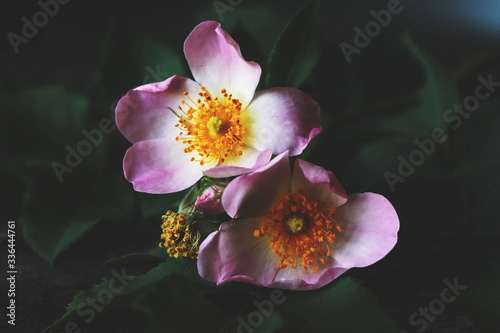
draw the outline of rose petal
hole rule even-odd
[[[238,44],[220,27],[220,23],[212,21],[207,21],[201,23],[195,27],[184,43],[184,50],[186,58],[192,73],[196,81],[205,86],[210,93],[215,96],[222,97],[220,91],[224,89],[235,98],[239,99],[244,108],[250,103],[260,78],[261,72],[260,66],[254,62],[245,61],[241,54]]]
[[[261,216],[271,207],[278,197],[290,191],[290,170],[288,156],[286,152],[275,158],[265,166],[250,174],[240,176],[229,183],[222,195],[222,203],[228,215],[234,218]]]
[[[242,156],[238,157],[243,157],[247,159],[239,160],[235,158],[230,160],[224,165],[215,167],[204,172],[208,176],[214,178],[219,178],[230,177],[239,175],[251,172],[266,165],[270,160],[272,156],[271,150],[267,150],[263,152],[258,151],[252,148],[245,150]],[[248,162],[252,162],[253,161],[254,165],[246,163]]]
[[[220,231],[213,232],[204,240],[200,246],[198,258],[198,271],[201,277],[218,284],[233,280],[247,282],[263,286],[270,284],[279,268],[279,260],[273,252],[266,239],[253,236],[254,230],[260,229],[260,218],[250,218],[237,221],[223,223],[220,227]]]
[[[324,203],[330,208],[335,208],[344,204],[347,200],[347,195],[335,176],[331,171],[328,171],[321,167],[312,164],[298,158],[295,162],[292,178],[292,191],[295,192],[302,190],[307,198],[311,200],[318,200],[323,203]]]
[[[273,88],[266,90],[260,91],[255,94],[254,99],[247,109],[242,114],[242,123],[247,129],[246,142],[259,150],[272,149],[274,154],[279,154],[288,149],[290,157],[301,153],[314,136],[321,132],[320,117],[320,110],[318,104],[306,94],[297,89],[291,88]]]
[[[187,78],[177,76],[173,76],[165,81],[141,86],[129,92],[119,100],[116,109],[116,122],[119,129],[122,133],[130,142],[134,143],[145,140],[169,137],[173,139],[178,135],[179,130],[174,127],[178,119],[175,115],[169,108],[179,112],[177,108],[185,98],[183,91],[199,91],[199,85],[195,82]]]
[[[399,229],[399,220],[396,212],[391,203],[384,197],[378,194],[370,193],[362,193],[349,195],[347,203],[339,207],[336,219],[337,222],[342,229],[342,232],[338,233],[336,241],[332,246],[332,256],[345,267],[362,267],[370,265],[383,258],[395,245],[397,241],[397,233]]]
[[[319,273],[313,273],[309,271],[306,271],[300,267],[293,269],[289,267],[279,270],[272,284],[268,285],[268,287],[280,288],[294,290],[311,290],[320,288],[329,283],[344,273],[348,269],[341,266],[340,263],[331,258],[321,270]]]
[[[189,161],[191,155],[184,153],[180,143],[169,139],[155,139],[135,143],[132,147],[127,150],[124,159],[123,166],[126,179],[132,183],[136,191],[156,194],[163,193],[170,193],[183,190],[193,185],[202,175],[202,169],[199,163]]]
[[[347,270],[331,257],[327,258],[327,262],[320,272],[315,274],[300,267],[295,269],[288,267],[284,269],[279,268],[281,260],[274,254],[266,237],[260,238],[254,236],[253,232],[261,227],[261,218],[249,218],[236,221],[223,223],[219,231],[211,233],[202,243],[199,250],[198,269],[200,276],[208,280],[219,284],[231,281],[241,281],[261,286],[297,290],[310,290],[320,288],[335,279]]]

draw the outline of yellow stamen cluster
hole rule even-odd
[[[233,97],[225,89],[221,90],[223,98],[213,97],[202,85],[198,100],[192,99],[187,92],[183,92],[189,101],[182,100],[182,104],[186,107],[180,106],[178,108],[182,113],[179,117],[179,121],[175,126],[181,130],[176,139],[187,146],[184,150],[185,153],[196,153],[190,160],[198,162],[202,165],[215,161],[218,163],[224,163],[229,155],[240,156],[244,153],[241,148],[245,146],[244,140],[247,130],[240,124],[242,103]]]
[[[162,217],[163,222],[162,226],[162,233],[161,237],[162,241],[159,243],[159,247],[165,247],[171,258],[172,257],[177,258],[182,256],[194,259],[198,258],[198,250],[200,238],[201,237],[200,233],[195,230],[193,224],[188,224],[185,215],[168,211]]]
[[[313,273],[318,273],[321,265],[326,264],[325,257],[331,256],[330,244],[334,243],[336,236],[336,232],[341,232],[341,229],[333,219],[337,209],[327,208],[319,201],[309,201],[300,191],[296,193],[285,193],[278,201],[263,217],[260,229],[254,231],[254,237],[268,237],[270,245],[277,257],[281,259],[280,268],[290,267],[294,269],[301,265],[306,272],[310,268]]]

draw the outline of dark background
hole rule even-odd
[[[500,81],[499,65],[500,5],[495,0],[402,1],[403,10],[347,64],[339,46],[342,41],[353,45],[354,29],[374,20],[369,11],[386,9],[388,1],[322,1],[320,15],[311,21],[321,20],[321,42],[316,65],[299,87],[315,98],[321,106],[324,130],[301,157],[335,172],[348,193],[368,191],[384,194],[394,205],[402,222],[398,244],[388,256],[371,267],[352,270],[330,285],[316,292],[288,293],[284,305],[254,332],[418,332],[422,325],[412,325],[408,317],[439,298],[446,281],[457,280],[468,288],[419,332],[500,332],[499,226],[500,112],[499,92],[495,92],[455,130],[441,118],[444,112],[474,93],[480,75]],[[83,290],[91,292],[93,286],[125,267],[128,275],[145,274],[167,258],[161,251],[150,250],[159,242],[161,214],[176,207],[183,194],[156,196],[136,193],[123,178],[121,160],[129,144],[116,129],[107,134],[86,158],[59,182],[51,166],[54,161],[64,163],[68,146],[75,148],[84,138],[82,130],[98,129],[101,119],[114,119],[114,104],[128,89],[175,75],[191,76],[182,53],[182,43],[196,24],[207,19],[219,21],[240,45],[244,57],[262,65],[261,89],[268,73],[267,60],[276,39],[305,1],[243,1],[220,17],[211,1],[165,1],[105,2],[73,0],[59,7],[59,12],[15,53],[6,36],[11,32],[21,35],[22,17],[30,18],[41,9],[36,1],[8,2],[1,11],[2,40],[0,58],[0,186],[1,190],[0,233],[6,234],[8,220],[16,220],[16,327],[5,324],[7,239],[0,237],[2,253],[0,325],[2,332],[39,332],[61,318],[76,294]],[[70,317],[83,332],[236,332],[238,319],[255,310],[252,301],[269,299],[269,290],[236,283],[217,288],[187,276],[197,276],[189,262],[176,272],[131,294],[114,298],[89,324],[79,316]],[[401,156],[406,159],[417,147],[413,141],[429,138],[434,128],[446,129],[448,138],[392,192],[384,176],[387,171],[397,173]],[[297,48],[288,49],[291,56],[300,49],[302,40],[298,37]],[[65,332],[64,324],[54,327],[52,332]],[[130,253],[137,254],[106,263]]]

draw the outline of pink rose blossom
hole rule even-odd
[[[302,91],[292,88],[273,88],[255,92],[261,73],[261,68],[257,63],[245,60],[242,56],[238,45],[216,22],[206,21],[195,27],[184,43],[184,52],[195,81],[185,77],[173,76],[162,82],[143,85],[128,92],[118,103],[116,109],[116,121],[119,129],[133,145],[125,154],[123,165],[125,176],[133,185],[136,191],[151,193],[169,193],[186,189],[198,181],[203,174],[213,177],[228,177],[247,173],[266,164],[272,156],[288,150],[291,156],[300,154],[312,138],[321,131],[319,109],[318,104]]]
[[[397,213],[389,201],[381,195],[370,193],[362,193],[347,195],[333,173],[298,158],[291,173],[287,154],[283,153],[253,173],[238,177],[227,186],[222,196],[222,204],[233,221],[221,224],[219,231],[211,233],[200,245],[198,264],[199,275],[218,284],[233,280],[248,282],[261,286],[301,290],[321,288],[351,268],[368,266],[383,258],[396,244],[399,225]]]

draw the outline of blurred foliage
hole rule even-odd
[[[470,231],[474,236],[488,238],[500,236],[500,225],[499,221],[500,207],[497,202],[500,197],[500,190],[498,182],[498,172],[500,165],[500,98],[496,97],[484,102],[464,123],[456,135],[453,147],[456,154],[454,176],[462,189],[466,208],[467,217],[470,221]]]
[[[239,44],[244,58],[259,62],[263,70],[260,87],[288,86],[300,88],[317,99],[322,109],[323,130],[301,157],[335,172],[348,193],[367,191],[381,193],[393,203],[400,217],[401,225],[398,244],[388,256],[372,267],[351,270],[328,286],[312,292],[284,292],[287,301],[275,308],[253,332],[400,332],[402,328],[413,333],[417,328],[408,321],[412,313],[440,296],[443,280],[456,278],[468,288],[430,326],[434,332],[456,332],[439,326],[440,318],[454,316],[469,320],[473,332],[500,332],[499,310],[500,198],[500,100],[497,90],[474,111],[467,114],[456,128],[443,114],[475,93],[479,75],[500,81],[497,50],[455,56],[454,63],[438,59],[427,47],[425,39],[412,27],[386,29],[347,64],[338,47],[339,37],[325,34],[324,2],[313,0],[295,8],[297,12],[286,22],[274,14],[272,5],[242,5],[219,13],[212,8],[194,11],[198,19],[218,19]],[[124,178],[121,165],[123,154],[130,145],[114,127],[114,105],[126,91],[139,85],[163,80],[172,75],[190,76],[179,41],[170,43],[144,31],[137,31],[123,22],[113,20],[101,38],[99,61],[89,79],[77,89],[59,83],[35,87],[0,84],[0,108],[6,111],[0,124],[1,186],[14,194],[5,205],[18,208],[24,238],[37,254],[52,265],[57,265],[59,256],[101,224],[112,224],[118,229],[136,223],[155,221],[159,235],[160,216],[168,209],[176,210],[186,192],[168,195],[137,194]],[[240,283],[216,286],[198,278],[194,261],[168,259],[163,250],[158,249],[111,258],[104,264],[119,273],[123,270],[135,272],[128,284],[113,294],[113,300],[94,315],[103,320],[91,324],[105,326],[115,313],[136,316],[143,332],[164,332],[166,327],[175,332],[219,332],[234,331],[257,310],[255,303],[269,300],[270,290]],[[73,321],[86,328],[85,318],[77,309],[89,309],[89,302],[109,290],[109,282],[117,277],[111,274],[90,290],[77,294],[60,319],[55,321],[46,332]],[[436,128],[442,130],[447,138],[441,143],[429,143]],[[94,145],[85,133],[100,131],[102,137]],[[78,159],[84,141],[91,143],[90,152]],[[109,120],[113,127],[106,133],[101,130],[102,120]],[[420,166],[410,162],[417,152],[424,156]],[[425,154],[421,142],[432,145],[432,153]],[[349,24],[343,27],[351,33],[354,23],[345,18]],[[387,173],[400,177],[391,185]],[[178,38],[181,31],[168,31]],[[181,26],[184,33],[193,27]]]
[[[268,68],[266,80],[266,84],[268,88],[280,86],[289,87],[299,87],[308,76],[315,66],[320,55],[322,38],[321,32],[323,27],[321,23],[320,14],[320,1],[309,1],[289,22],[277,40],[269,56]]]
[[[288,292],[285,306],[292,316],[303,322],[314,331],[337,332],[399,332],[399,325],[388,315],[375,295],[367,288],[363,286],[357,281],[347,277],[327,286],[319,291],[305,292]],[[363,320],[359,320],[359,313],[363,313]],[[291,331],[292,326],[288,327]]]

